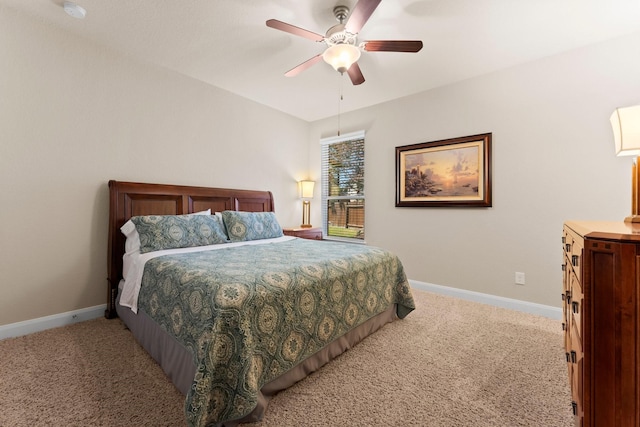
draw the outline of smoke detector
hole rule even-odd
[[[80,6],[74,3],[69,1],[65,1],[63,5],[64,10],[68,15],[78,19],[84,19],[86,15],[86,10]]]

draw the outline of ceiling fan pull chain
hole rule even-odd
[[[343,100],[343,73],[340,73],[340,94],[338,106],[338,127],[337,136],[340,136],[341,132],[341,104]]]

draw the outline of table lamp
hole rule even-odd
[[[311,228],[312,226],[310,223],[310,201],[313,197],[314,186],[315,182],[308,180],[303,180],[298,183],[299,187],[299,194],[303,201],[303,212],[301,228]]]
[[[640,198],[638,194],[640,190],[639,180],[640,176],[638,169],[638,163],[640,159],[640,129],[640,105],[622,108],[617,108],[612,114],[610,119],[613,130],[615,142],[616,155],[621,156],[637,156],[632,167],[632,208],[631,216],[625,218],[624,222],[640,222]]]

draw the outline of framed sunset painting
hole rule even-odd
[[[396,207],[441,207],[445,206],[492,207],[491,192],[491,133],[476,135],[396,147]]]

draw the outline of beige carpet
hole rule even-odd
[[[415,290],[417,309],[405,319],[390,324],[311,376],[276,396],[272,401],[262,422],[248,425],[253,427],[320,426],[501,426],[539,426],[559,427],[572,425],[569,389],[560,322],[512,311]],[[135,342],[119,320],[98,319],[0,342],[0,426],[184,426],[183,397],[166,378],[161,370]]]

